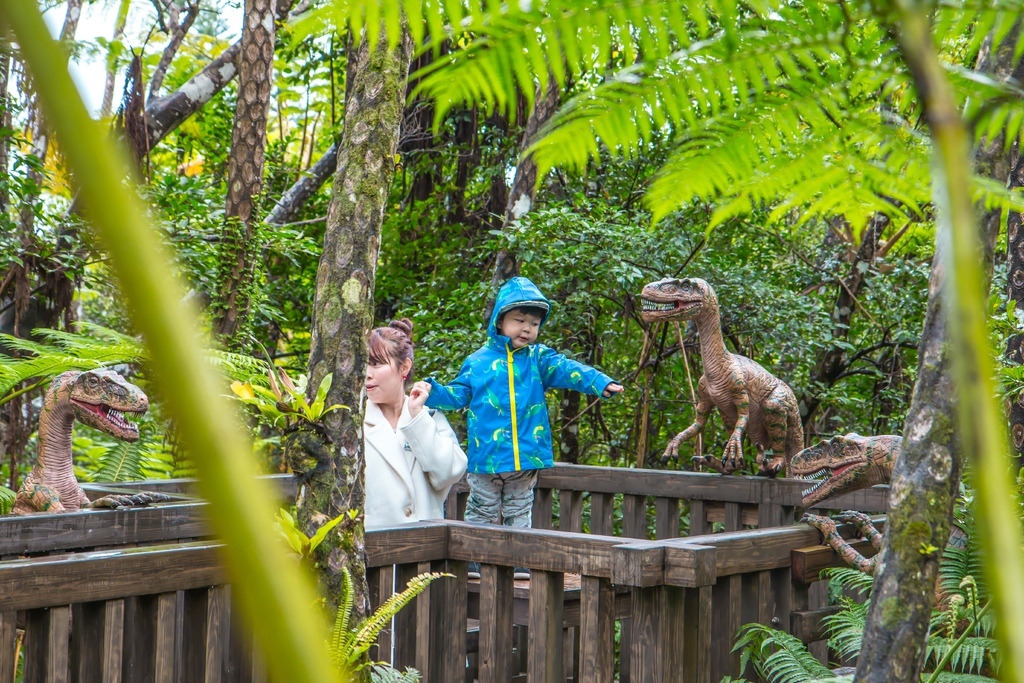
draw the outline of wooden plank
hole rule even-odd
[[[758,513],[757,528],[769,528],[778,527],[783,525],[783,510],[782,506],[774,502],[762,502],[757,505]]]
[[[83,603],[72,606],[71,667],[71,680],[79,683],[98,681],[119,683],[121,679],[124,600],[112,600],[104,602]]]
[[[689,524],[688,537],[700,536],[710,533],[710,527],[707,520],[705,501],[701,500],[689,500]]]
[[[448,535],[448,522],[419,522],[392,528],[375,530],[365,533],[365,544],[368,567],[385,566],[401,563],[426,562],[445,559],[447,555]]]
[[[70,605],[49,608],[49,625],[46,677],[47,683],[68,683],[69,675]]]
[[[711,473],[588,466],[557,463],[554,467],[539,471],[538,488],[569,490],[658,496],[691,500],[695,499],[755,504],[769,500],[781,505],[800,506],[805,482],[794,479],[772,479],[764,477],[731,475],[727,476]],[[830,508],[860,509],[871,512],[884,512],[887,508],[887,490],[884,486],[857,492],[861,495],[827,502]]]
[[[663,543],[664,551],[664,582],[668,585],[690,587],[715,584],[717,575],[717,549],[710,545],[699,545],[691,543],[685,538],[685,542]],[[710,542],[714,541],[705,537]]]
[[[521,529],[496,525],[483,525],[460,522],[447,522],[449,529],[448,553],[450,558],[481,563],[524,566],[539,570],[591,575],[611,578],[611,549],[623,541],[619,538],[534,529]]]
[[[582,576],[581,581],[580,626],[580,683],[612,683],[614,674],[614,630],[615,614],[614,607],[615,595],[609,580],[597,577]]]
[[[820,580],[820,572],[826,568],[850,566],[829,545],[815,545],[791,550],[791,563],[794,580],[804,583],[811,583]],[[858,539],[849,543],[856,551],[869,558],[875,555],[878,551],[865,539]]]
[[[702,544],[714,546],[717,550],[716,557],[718,577],[731,574],[791,567],[792,550],[813,545],[820,542],[821,534],[804,523],[776,528],[747,530],[736,532],[727,532],[700,539]],[[853,538],[857,532],[849,523],[836,527],[843,538]],[[872,517],[878,527],[884,524],[884,517]]]
[[[633,609],[631,618],[630,659],[630,678],[635,683],[659,683],[676,680],[683,667],[682,654],[684,649],[683,634],[684,589],[661,586],[633,590]]]
[[[611,582],[617,585],[646,587],[664,584],[664,565],[665,549],[663,545],[655,541],[640,541],[635,543],[617,545],[612,548],[612,561]]]
[[[68,683],[70,670],[69,664],[70,606],[59,606],[50,608],[30,610],[26,614],[23,670],[25,683]]]
[[[623,531],[623,536],[629,538],[636,538],[647,539],[646,497],[642,495],[623,495],[623,513],[622,517]]]
[[[683,655],[682,680],[695,683],[717,683],[718,679],[712,679],[711,662],[712,640],[712,586],[684,589],[684,607],[683,634],[684,638]]]
[[[771,580],[771,571],[766,570],[757,572],[758,597],[757,622],[763,625],[770,625],[773,614],[773,600]]]
[[[738,677],[740,674],[739,669],[740,653],[731,651],[736,640],[736,636],[743,622],[742,617],[743,579],[747,575],[735,574],[726,578],[729,588],[727,610],[728,617],[727,622],[727,636],[726,643],[728,647],[726,654],[727,674]]]
[[[0,613],[0,683],[14,683],[17,664],[16,657],[17,612],[12,611]]]
[[[394,592],[394,566],[388,566],[377,568],[368,568],[368,578],[372,608],[374,611],[386,602]],[[371,657],[379,661],[391,662],[392,654],[392,627],[382,629],[378,635],[375,648],[371,649]],[[369,577],[373,577],[373,581],[369,583]]]
[[[58,514],[0,517],[0,556],[48,553],[60,550],[72,550],[207,537],[211,533],[205,518],[205,503],[185,503],[123,510],[86,510]]]
[[[417,636],[416,603],[425,596],[421,594],[413,603],[396,614],[393,621],[394,658],[393,663],[395,668],[402,670],[408,667],[415,667],[416,648]],[[400,564],[395,567],[395,589],[399,591],[403,590],[410,579],[418,574],[418,568],[416,564]]]
[[[790,617],[790,633],[806,644],[825,639],[826,635],[822,620],[826,617],[834,615],[843,608],[839,604],[815,609],[792,611]]]
[[[528,673],[529,681],[543,681],[547,683],[553,683],[559,680],[563,670],[562,634],[563,614],[563,574],[557,572],[535,571],[531,575],[531,582],[529,603],[530,613],[529,636]]]
[[[559,530],[580,533],[582,532],[582,517],[583,497],[582,492],[576,491],[564,491],[560,493],[560,511]]]
[[[223,583],[225,578],[219,555],[219,546],[211,543],[192,543],[167,546],[84,553],[64,556],[0,562],[0,611],[27,609],[52,605],[56,602],[68,604],[120,598],[136,595],[194,588]]]
[[[207,683],[220,683],[225,665],[223,659],[228,648],[230,612],[230,596],[226,586],[215,586],[208,589],[198,589],[185,592],[184,601],[184,621],[182,651],[183,680]]]
[[[156,599],[156,624],[154,648],[154,683],[174,683],[175,671],[175,646],[177,607],[177,596],[175,592],[160,593]]]
[[[467,563],[463,561],[448,560],[432,563],[431,571],[453,573],[454,578],[442,578],[434,581],[428,589],[431,594],[429,635],[431,640],[429,665],[425,679],[426,683],[444,683],[450,681],[459,681],[463,679],[466,666],[467,590]]]
[[[656,524],[655,539],[667,539],[679,537],[680,508],[679,499],[662,497],[655,498],[655,514]]]
[[[608,493],[592,493],[590,498],[591,504],[590,533],[598,535],[610,536],[613,535],[613,512],[614,494]]]
[[[427,683],[432,683],[430,672],[430,662],[434,640],[431,633],[432,623],[432,607],[436,607],[436,600],[437,594],[428,589],[420,594],[411,606],[414,610],[418,637],[416,643],[415,668],[423,674]],[[420,562],[417,566],[416,574],[431,572],[436,563]]]
[[[513,595],[513,576],[512,567],[481,564],[480,597],[480,627],[478,661],[480,681],[490,683],[510,683],[512,677]]]
[[[738,503],[726,502],[724,505],[724,524],[726,533],[741,530],[740,511],[740,507]]]
[[[535,529],[544,529],[549,530],[553,528],[553,492],[551,488],[539,486],[535,488],[532,515],[532,527]]]

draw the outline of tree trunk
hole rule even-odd
[[[1009,211],[1007,219],[1007,280],[1008,298],[1016,303],[1016,310],[1024,309],[1024,228],[1021,212]],[[1018,458],[1024,457],[1024,392],[1009,403],[1008,414],[1011,438],[1014,451]],[[1024,364],[1024,334],[1014,334],[1007,341],[1004,359],[1015,365]],[[1020,155],[1010,175],[1008,185],[1012,189],[1024,187],[1024,155]]]
[[[11,128],[10,100],[7,94],[11,62],[11,55],[7,44],[0,38],[0,130],[8,132]],[[9,168],[9,136],[5,133],[0,139],[0,224],[6,226],[8,218],[9,200],[9,194],[7,188]],[[2,300],[2,287],[0,287],[0,300]]]
[[[581,395],[578,391],[570,390],[562,390],[560,425],[560,444],[559,461],[578,465],[580,455],[579,440],[579,421],[581,406]]]
[[[975,457],[978,535],[988,556],[990,588],[997,619],[1003,626],[1003,677],[1011,681],[1020,670],[1024,641],[1011,623],[1020,616],[1018,584],[1020,574],[1019,519],[1006,471],[1007,444],[993,404],[995,389],[987,345],[983,303],[991,250],[982,250],[969,193],[970,181],[969,136],[931,38],[929,19],[919,8],[898,4],[875,9],[891,20],[889,27],[921,98],[935,153],[935,193],[939,217],[926,318],[919,351],[919,375],[904,431],[903,450],[894,471],[890,495],[890,509],[855,681],[918,683],[924,664],[928,631],[940,558],[948,539],[953,502],[958,491],[963,451]]]
[[[874,216],[864,230],[861,243],[845,277],[840,281],[832,314],[833,328],[833,339],[847,341],[859,291],[866,280],[883,232],[889,224],[888,217],[880,213]],[[847,367],[847,353],[840,345],[831,345],[821,356],[809,383],[810,389],[800,397],[800,410],[803,423],[807,428],[821,403],[820,394],[815,388],[820,386],[827,389],[833,385]]]
[[[857,682],[918,682],[923,665],[925,639],[934,602],[935,585],[941,552],[949,538],[951,513],[961,474],[961,455],[954,432],[955,400],[947,350],[949,343],[942,294],[945,280],[941,254],[937,251],[933,258],[926,316],[918,353],[918,376],[904,428],[902,452],[893,472],[885,537],[858,661]],[[937,549],[929,554],[921,551],[929,545]]]
[[[502,230],[506,230],[508,226],[530,210],[535,196],[538,168],[532,156],[520,157],[511,191],[509,191]],[[538,132],[553,115],[557,109],[560,97],[560,90],[554,78],[549,78],[549,85],[543,95],[538,91],[534,106],[527,120],[523,134],[520,150],[526,150],[535,140]],[[497,255],[492,281],[492,289],[495,293],[502,284],[519,273],[519,267],[515,253],[503,248]],[[489,320],[494,304],[493,294],[485,308],[485,320]]]
[[[267,133],[267,120],[272,86],[275,24],[274,0],[246,0],[244,24],[239,61],[239,90],[234,120],[225,214],[227,223],[225,234],[237,233],[221,242],[220,264],[229,274],[219,282],[221,287],[217,302],[219,308],[214,327],[215,334],[225,339],[233,339],[248,316],[256,261],[260,254],[260,242],[256,237],[256,222],[253,215],[255,204],[261,189]]]
[[[149,133],[149,149],[153,148],[184,121],[208,102],[228,84],[238,73],[236,63],[241,47],[241,40],[232,45],[173,93],[149,102],[146,109],[146,116]],[[293,15],[290,10],[296,0],[282,0],[278,3],[276,16],[280,22]]]
[[[317,279],[309,367],[309,386],[312,392],[327,373],[334,373],[327,404],[340,403],[350,408],[329,413],[324,420],[328,441],[307,449],[309,465],[298,472],[304,482],[297,500],[298,523],[310,536],[325,522],[349,510],[364,510],[364,468],[361,414],[364,373],[368,358],[367,341],[373,322],[375,274],[384,212],[394,174],[396,153],[405,100],[406,82],[414,44],[406,31],[394,51],[381,41],[372,52],[365,37],[349,54],[354,66],[347,90],[343,132]],[[343,565],[350,568],[355,587],[355,608],[364,615],[367,609],[362,517],[354,523],[344,523],[317,548],[316,558],[323,591],[333,604],[337,599]]]

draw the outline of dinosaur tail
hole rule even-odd
[[[790,462],[794,455],[804,448],[804,434],[801,417],[795,400],[790,403],[787,412],[787,422],[785,462],[787,473]]]

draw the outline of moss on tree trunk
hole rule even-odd
[[[368,356],[367,338],[373,324],[375,274],[383,216],[395,168],[395,156],[404,106],[408,68],[414,46],[406,33],[395,50],[382,43],[371,50],[365,38],[348,52],[354,63],[347,92],[344,127],[318,271],[309,366],[310,386],[313,390],[327,373],[334,373],[327,403],[348,405],[350,409],[332,412],[323,420],[330,445],[318,454],[307,447],[316,466],[305,472],[297,503],[299,524],[310,536],[323,523],[350,510],[364,510],[364,465],[361,414],[364,374]],[[318,548],[315,557],[322,589],[332,604],[337,600],[342,567],[348,566],[355,584],[355,608],[365,615],[367,607],[362,516],[338,526]]]

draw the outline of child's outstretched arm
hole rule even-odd
[[[622,386],[607,375],[587,365],[571,359],[546,346],[538,345],[538,363],[545,388],[557,388],[574,390],[591,395],[609,397],[623,390]]]
[[[463,364],[457,377],[448,385],[442,385],[431,377],[424,380],[431,385],[431,390],[425,404],[428,408],[444,410],[458,410],[468,406],[472,395],[472,390],[470,380],[471,369],[468,360]]]

